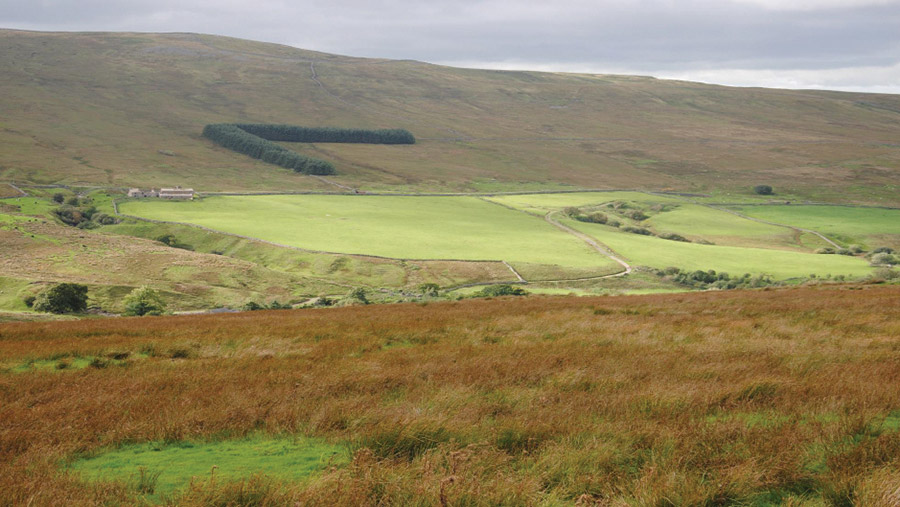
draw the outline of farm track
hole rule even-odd
[[[633,270],[632,266],[617,256],[612,250],[601,244],[592,238],[555,220],[552,216],[559,211],[550,211],[543,217],[546,221],[555,227],[576,237],[586,243],[599,253],[605,256],[619,264],[625,269],[621,272],[588,279],[601,279],[619,277],[630,274]]]
[[[764,224],[782,227],[792,229],[792,230],[804,233],[809,233],[817,236],[829,244],[838,249],[843,248],[838,244],[821,233],[814,230],[787,225],[764,220],[748,216],[734,210],[727,209],[727,208],[710,205],[703,205],[710,208],[726,212],[745,219]]]

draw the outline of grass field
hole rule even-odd
[[[875,248],[881,246],[890,246],[900,249],[900,209],[863,208],[836,206],[792,205],[770,205],[768,206],[749,206],[737,208],[743,214],[768,221],[816,230],[835,240],[842,242],[846,245],[857,244],[867,248]]]
[[[162,473],[157,483],[171,505],[279,504],[426,505],[440,504],[569,505],[577,502],[619,505],[889,505],[900,479],[900,415],[895,380],[900,377],[896,337],[900,335],[900,287],[863,285],[618,297],[542,297],[180,317],[0,324],[0,360],[11,364],[71,357],[147,354],[144,359],[98,368],[0,373],[0,497],[9,504],[135,504],[146,494],[135,468]],[[347,449],[350,458],[305,479],[305,465],[283,467],[304,457],[304,449],[283,447],[284,438]],[[185,476],[175,480],[160,464],[169,458],[197,479],[185,487]]]
[[[608,226],[580,222],[566,218],[564,223],[595,238],[626,258],[630,263],[662,269],[671,266],[692,270],[712,270],[737,275],[746,273],[771,275],[777,279],[804,277],[814,274],[820,276],[826,275],[860,277],[870,274],[872,269],[864,258],[785,251],[781,250],[686,243],[628,233]]]
[[[476,198],[461,197],[314,196],[282,196],[214,197],[192,202],[167,202],[146,200],[123,202],[119,209],[124,213],[151,219],[191,223],[222,231],[250,236],[282,244],[321,251],[376,255],[395,258],[418,259],[504,260],[509,262],[589,268],[596,273],[615,272],[615,264],[579,240],[556,229],[542,220]]]
[[[588,205],[624,199],[644,205],[660,204],[654,195],[630,193],[579,193],[496,197],[491,199],[506,206],[518,206],[534,216],[466,197],[304,196],[215,197],[193,202],[131,201],[121,203],[122,212],[152,219],[190,223],[307,249],[394,257],[419,258],[494,259],[524,264],[533,279],[550,279],[554,273],[543,273],[529,264],[555,265],[614,272],[615,264],[591,250],[581,241],[550,226],[540,218],[545,211],[575,204]],[[657,212],[646,222],[660,232],[675,231],[688,237],[716,240],[716,245],[677,242],[622,232],[616,228],[567,220],[569,226],[593,236],[636,265],[723,271],[732,274],[769,274],[779,279],[826,275],[860,277],[872,272],[864,258],[814,255],[810,249],[821,244],[786,228],[757,223],[723,211],[663,197],[662,202],[672,205],[672,211]]]
[[[799,234],[787,227],[781,227],[754,222],[724,211],[692,203],[680,197],[638,192],[617,192],[608,192],[544,194],[490,197],[490,200],[528,212],[542,215],[550,211],[563,209],[567,207],[582,207],[611,212],[598,205],[615,202],[626,202],[651,214],[650,219],[640,223],[617,216],[611,216],[627,224],[649,227],[657,233],[676,233],[693,240],[702,240],[720,245],[812,251],[828,244],[820,238],[812,234]],[[657,212],[651,211],[661,207],[663,211]]]

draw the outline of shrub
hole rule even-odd
[[[65,200],[65,204],[76,207],[80,204],[79,200],[77,196],[73,196]]]
[[[57,216],[64,224],[71,226],[76,226],[86,220],[86,218],[83,212],[77,208],[70,205],[63,205],[53,210],[53,214]]]
[[[64,194],[60,193],[56,193],[52,195],[52,200],[58,204],[62,204],[65,200],[65,198]]]
[[[768,185],[756,185],[753,189],[756,194],[761,195],[773,195],[773,188]]]
[[[642,211],[637,209],[625,213],[625,216],[632,219],[632,220],[641,221],[645,220],[649,217]]]
[[[133,290],[124,300],[126,309],[125,315],[131,316],[160,315],[164,313],[166,306],[158,292],[150,287],[143,286]]]
[[[473,294],[477,297],[489,297],[512,296],[522,296],[530,294],[527,291],[519,287],[515,287],[509,284],[501,284],[497,285],[492,285],[487,287]]]
[[[242,310],[245,311],[255,311],[264,310],[265,306],[259,304],[253,301],[251,301],[243,305]]]
[[[424,296],[437,297],[439,294],[440,286],[435,283],[424,283],[419,285],[418,289]]]
[[[828,247],[822,247],[824,248],[820,248],[815,251],[816,254],[835,254],[836,252],[834,248]]]
[[[635,234],[644,235],[652,235],[652,232],[646,228],[630,226],[625,226],[620,230],[631,233]]]
[[[33,302],[33,308],[38,311],[58,314],[84,312],[87,308],[87,296],[88,288],[84,285],[72,283],[60,283],[42,292],[36,296]]]
[[[870,259],[870,264],[874,266],[887,266],[894,265],[898,264],[898,257],[889,253],[878,253],[873,255]]]
[[[687,238],[675,233],[663,233],[658,235],[660,238],[674,241],[685,242],[691,242]]]
[[[346,298],[351,301],[363,304],[369,304],[368,296],[368,292],[364,287],[358,287],[353,289],[347,294]]]

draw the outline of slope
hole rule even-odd
[[[188,185],[203,190],[334,190],[324,182],[238,156],[202,139],[199,134],[206,123],[238,121],[369,128],[408,128],[421,141],[413,146],[286,145],[292,149],[334,162],[339,174],[335,181],[356,188],[489,190],[544,186],[737,191],[761,182],[774,185],[777,191],[821,199],[897,203],[896,187],[900,165],[900,96],[733,88],[637,77],[455,69],[416,62],[348,58],[270,44],[194,34],[39,33],[0,30],[0,107],[5,112],[0,127],[0,179],[40,183],[61,182],[116,186]]]

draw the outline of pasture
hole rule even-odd
[[[596,239],[624,257],[632,264],[662,269],[670,266],[688,270],[712,270],[737,275],[746,273],[771,275],[776,279],[802,278],[811,275],[823,276],[828,275],[854,277],[863,277],[873,271],[866,260],[861,258],[835,255],[822,255],[773,249],[741,247],[679,242],[624,232],[612,227],[566,219],[565,224]]]
[[[616,265],[577,239],[534,217],[473,197],[405,197],[383,196],[279,195],[275,196],[232,196],[212,197],[193,202],[169,202],[146,200],[122,202],[119,209],[124,213],[152,219],[196,224],[219,231],[249,236],[285,245],[320,251],[414,259],[504,260],[508,262],[590,269],[594,273],[615,272]]]
[[[876,248],[882,246],[892,246],[900,249],[900,209],[815,205],[760,205],[735,208],[745,215],[769,221],[818,231],[846,245],[857,244],[867,248]]]
[[[784,227],[759,223],[721,210],[687,202],[674,197],[632,192],[594,192],[503,196],[484,199],[473,197],[294,195],[258,196],[218,196],[192,202],[175,202],[152,200],[126,201],[120,205],[121,212],[151,219],[195,224],[217,230],[311,250],[413,259],[505,260],[520,268],[526,279],[566,278],[555,271],[568,267],[568,279],[617,272],[616,265],[577,238],[546,223],[542,215],[573,205],[602,210],[627,225],[649,227],[657,233],[675,232],[700,243],[685,243],[629,233],[610,226],[565,220],[565,224],[600,241],[634,265],[663,269],[672,266],[690,270],[714,270],[734,274],[768,274],[778,279],[800,278],[808,275],[862,277],[872,272],[865,259],[857,257],[815,255],[812,250],[825,244],[820,238]],[[631,220],[621,214],[627,209],[644,209],[651,215],[645,221]],[[626,204],[623,210],[613,210],[600,205],[613,202]]]

